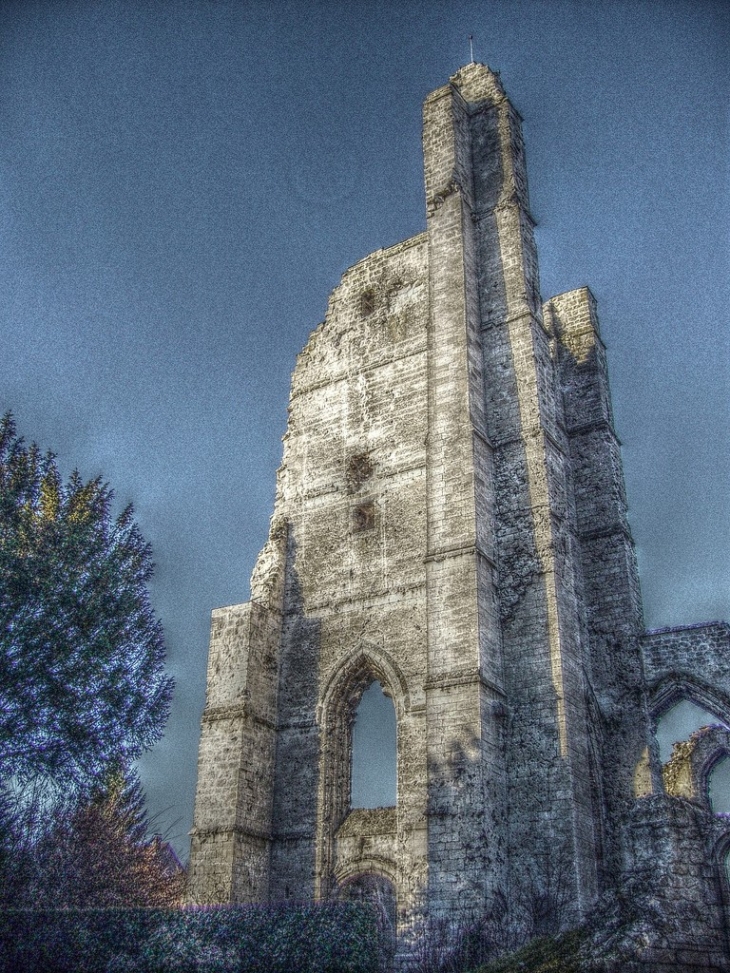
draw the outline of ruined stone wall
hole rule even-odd
[[[652,973],[673,973],[678,970],[706,970],[727,971],[729,967],[725,894],[720,873],[713,849],[713,817],[689,801],[663,796],[656,796],[636,802],[627,819],[625,857],[621,884],[624,894],[632,898],[627,904],[629,912],[633,908],[640,921],[636,924],[641,935],[634,935],[630,957],[636,962],[636,968]]]
[[[576,516],[573,544],[577,546],[582,572],[582,596],[585,606],[585,677],[589,687],[591,784],[598,841],[597,854],[603,885],[616,882],[621,838],[616,826],[626,801],[633,796],[634,771],[649,743],[649,726],[638,638],[644,627],[635,551],[628,520],[619,441],[614,428],[605,350],[600,334],[595,299],[586,287],[554,297],[544,306],[545,319],[557,341],[557,364],[563,400],[565,431],[569,445],[572,487]]]
[[[326,320],[312,335],[295,368],[275,514],[289,523],[289,546],[283,631],[280,652],[279,701],[271,875],[273,897],[302,897],[331,894],[338,883],[378,861],[381,873],[394,876],[402,903],[425,874],[426,752],[424,681],[427,629],[425,594],[428,282],[426,241],[419,237],[386,251],[379,251],[349,270],[330,299]],[[338,833],[349,815],[351,722],[361,693],[377,677],[393,699],[398,721],[398,810],[378,829],[380,841],[364,835],[358,853]]]
[[[652,716],[656,719],[682,699],[690,700],[699,706],[707,709],[726,722],[730,722],[730,625],[725,622],[713,622],[680,627],[665,628],[648,632],[642,637],[641,645]]]
[[[269,893],[269,861],[276,725],[276,676],[281,614],[266,601],[279,601],[281,570],[268,572],[269,598],[254,585],[253,590],[262,600],[213,611],[205,711],[202,719],[194,825],[192,836],[188,891],[191,902],[205,903],[267,900]]]
[[[562,922],[587,915],[600,892],[633,881],[647,901],[680,902],[674,939],[646,954],[647,967],[683,962],[679,949],[718,955],[725,949],[722,903],[727,890],[716,864],[730,843],[707,807],[665,794],[650,723],[682,697],[730,715],[730,627],[719,624],[642,634],[641,599],[595,300],[585,287],[541,303],[520,118],[490,69],[471,63],[425,100],[423,133],[427,232],[367,257],[346,272],[296,364],[270,534],[253,572],[251,603],[214,611],[191,856],[190,899],[201,902],[323,898],[377,888],[397,913],[401,945],[422,913],[459,921],[488,911],[498,891],[521,903],[550,889],[571,906]],[[393,699],[397,723],[397,805],[389,808],[351,809],[352,724],[361,695],[376,678]]]

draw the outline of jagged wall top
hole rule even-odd
[[[467,103],[476,103],[489,100],[495,102],[502,100],[506,95],[499,74],[484,64],[473,62],[460,68],[449,80],[449,84],[455,88]],[[443,92],[444,88],[439,88],[430,94],[426,100],[437,97]]]

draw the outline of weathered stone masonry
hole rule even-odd
[[[270,535],[253,573],[250,603],[214,611],[190,869],[190,898],[203,903],[318,898],[341,894],[366,875],[381,881],[394,894],[403,938],[417,914],[457,915],[487,909],[497,889],[514,896],[560,872],[575,920],[588,913],[600,895],[656,865],[658,894],[682,884],[676,856],[690,844],[698,863],[686,888],[711,918],[677,926],[696,956],[712,956],[719,970],[727,949],[719,857],[729,847],[706,803],[693,809],[708,826],[681,824],[694,796],[666,796],[653,735],[655,720],[681,697],[730,715],[730,639],[727,626],[644,634],[639,584],[594,297],[585,288],[541,302],[520,119],[491,69],[470,63],[424,104],[426,232],[371,255],[347,271],[296,365]],[[398,731],[397,805],[365,812],[350,807],[351,724],[363,691],[378,679],[394,702]],[[646,947],[646,969],[665,961]]]

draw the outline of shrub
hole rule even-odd
[[[331,973],[378,973],[377,920],[373,908],[359,903],[328,903],[320,904],[169,909],[7,910],[0,912],[0,973],[151,973]]]

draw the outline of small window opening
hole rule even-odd
[[[396,805],[397,745],[396,715],[392,699],[386,696],[380,683],[374,681],[363,695],[357,708],[352,732],[351,797],[351,808],[362,808],[392,807]]]
[[[709,801],[714,814],[730,814],[730,759],[726,756],[717,763],[711,771],[708,780]]]

